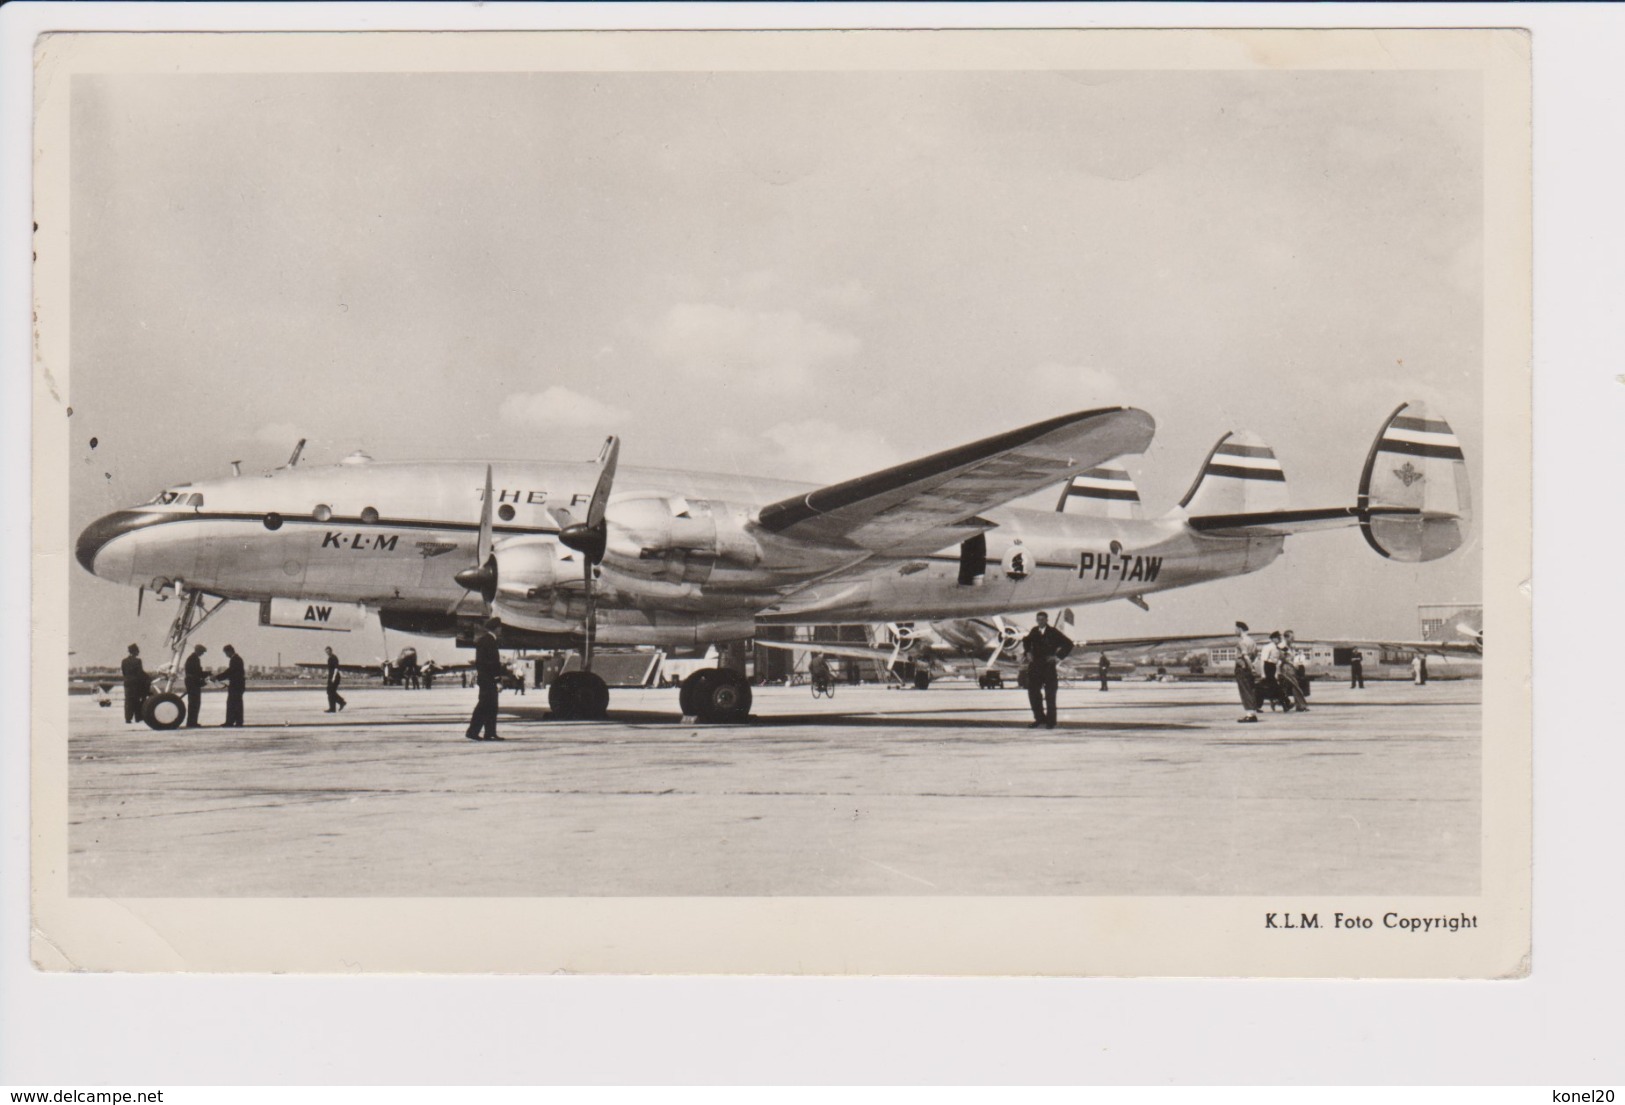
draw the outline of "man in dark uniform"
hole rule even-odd
[[[1028,663],[1028,697],[1035,719],[1030,728],[1045,726],[1051,729],[1056,727],[1058,680],[1057,663],[1071,653],[1073,642],[1048,624],[1048,614],[1040,610],[1035,617],[1036,623],[1023,640],[1023,651]]]
[[[1103,692],[1109,691],[1108,682],[1110,668],[1110,662],[1108,656],[1103,654],[1099,657],[1098,666],[1100,685],[1099,690]]]
[[[1350,658],[1350,670],[1351,678],[1350,689],[1364,689],[1363,668],[1363,655],[1359,649],[1355,648],[1352,652]]]
[[[227,667],[216,677],[218,681],[225,683],[227,692],[226,705],[226,716],[222,727],[242,727],[244,714],[243,701],[246,681],[244,663],[232,645],[227,644],[223,650],[228,659]]]
[[[328,702],[327,712],[333,713],[343,709],[347,702],[338,692],[341,681],[340,662],[333,649],[329,646],[325,649],[327,656],[326,690]],[[386,683],[388,677],[386,665]]]
[[[139,646],[133,643],[128,646],[128,654],[121,664],[124,695],[124,716],[126,724],[142,720],[142,707],[146,698],[150,692],[151,682],[139,657]]]
[[[198,644],[184,663],[184,688],[186,693],[187,713],[186,727],[200,727],[200,718],[202,694],[207,678],[202,662],[202,655],[207,651],[206,646]]]
[[[503,740],[496,732],[498,698],[502,679],[506,671],[501,658],[491,623],[487,623],[478,636],[475,648],[475,663],[478,698],[465,737],[471,740]],[[479,735],[483,728],[484,736]]]

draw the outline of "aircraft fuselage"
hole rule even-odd
[[[701,644],[751,637],[756,624],[835,624],[1017,613],[1136,596],[1258,570],[1280,555],[1280,536],[1216,537],[1194,533],[1177,515],[1157,520],[1120,520],[1011,508],[989,511],[985,569],[976,583],[964,584],[958,546],[927,556],[892,558],[849,547],[808,545],[754,527],[755,509],[814,487],[770,479],[623,467],[609,503],[610,545],[599,574],[599,640],[604,643]],[[475,561],[486,468],[484,462],[366,462],[209,480],[169,489],[149,504],[113,513],[90,525],[78,539],[77,559],[98,577],[133,586],[171,583],[240,601],[280,599],[363,604],[403,627],[421,625],[421,631],[453,633],[465,593],[452,577]],[[553,540],[562,518],[582,518],[598,472],[594,463],[498,463],[492,464],[493,533],[506,580],[498,611],[510,623],[541,632],[579,633],[581,561]],[[551,584],[526,588],[529,571],[542,571]]]

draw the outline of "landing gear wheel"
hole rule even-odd
[[[746,677],[742,673],[729,669],[708,669],[711,677],[702,684],[703,689],[697,691],[695,698],[696,714],[701,721],[712,723],[740,722],[748,718],[752,701],[752,693]]]
[[[609,699],[608,687],[599,676],[590,672],[573,671],[561,674],[549,687],[549,704],[554,715],[562,720],[600,720],[606,715]]]
[[[925,671],[915,671],[913,678],[913,685],[915,689],[924,691],[928,689],[932,681],[930,673]]]
[[[172,730],[181,726],[186,716],[186,705],[180,696],[166,692],[150,695],[144,700],[141,707],[141,715],[144,722],[153,730]]]
[[[686,717],[699,716],[701,712],[701,704],[709,695],[711,687],[719,673],[719,669],[697,669],[681,683],[679,698],[681,713]]]

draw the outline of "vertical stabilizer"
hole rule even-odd
[[[1395,410],[1374,441],[1362,472],[1357,503],[1361,512],[1382,507],[1406,508],[1420,513],[1400,516],[1364,515],[1360,526],[1367,542],[1383,556],[1406,562],[1430,561],[1447,555],[1465,542],[1471,524],[1471,501],[1463,452],[1451,427],[1422,403],[1406,403]]]
[[[1124,468],[1106,466],[1094,468],[1075,476],[1062,491],[1055,510],[1059,512],[1088,516],[1118,519],[1139,519],[1143,515],[1139,493],[1129,474]]]
[[[1243,431],[1226,434],[1214,446],[1192,486],[1179,505],[1190,515],[1240,515],[1285,510],[1289,504],[1284,472],[1272,449],[1257,434]]]

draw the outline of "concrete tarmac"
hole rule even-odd
[[[1479,890],[1481,684],[1464,682],[1373,683],[1364,691],[1317,683],[1309,714],[1273,715],[1243,726],[1229,684],[1081,684],[1063,689],[1060,727],[1032,731],[1024,692],[940,682],[927,691],[841,686],[833,700],[813,700],[807,688],[757,688],[753,722],[722,727],[679,723],[675,690],[615,691],[608,722],[547,722],[545,693],[502,694],[501,744],[462,739],[475,691],[345,687],[348,710],[327,716],[321,689],[247,695],[247,728],[151,731],[81,696],[70,699],[70,893],[115,897],[270,896],[1116,895],[1471,894]],[[205,696],[204,721],[222,720],[223,694]]]

